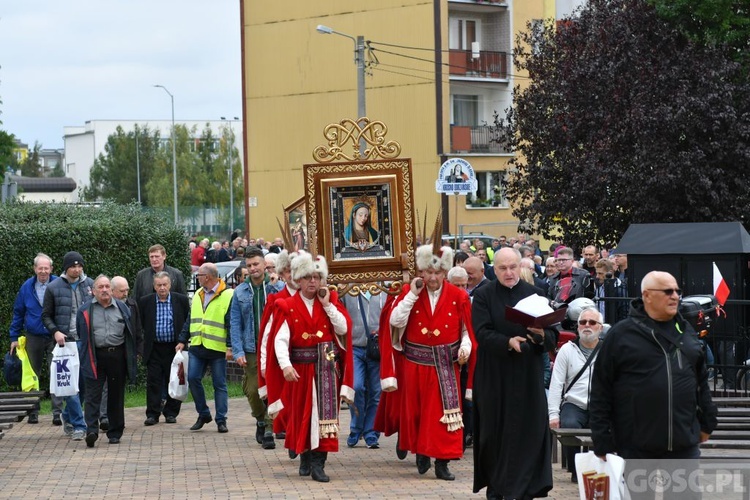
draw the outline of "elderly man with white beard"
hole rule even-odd
[[[596,308],[589,308],[582,311],[577,322],[579,336],[575,341],[568,342],[561,347],[555,360],[549,392],[548,404],[549,424],[550,428],[588,428],[589,424],[588,406],[591,390],[591,379],[594,361],[597,355],[603,326],[601,313]],[[576,482],[575,455],[581,449],[566,446],[563,451],[566,455],[568,469],[571,473],[571,481]]]

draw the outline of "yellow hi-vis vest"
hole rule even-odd
[[[194,296],[191,307],[190,330],[190,346],[202,345],[207,349],[222,352],[227,352],[227,333],[224,320],[230,306],[233,290],[227,287],[225,282],[221,281],[216,293],[203,311],[203,300],[206,292],[202,289]]]

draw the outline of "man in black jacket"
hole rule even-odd
[[[147,368],[147,396],[146,419],[143,424],[149,427],[158,423],[160,415],[164,415],[166,423],[175,423],[181,408],[181,401],[174,399],[167,395],[165,403],[162,408],[162,396],[167,387],[178,336],[189,319],[190,311],[188,298],[185,294],[171,292],[171,279],[169,273],[162,271],[154,276],[153,282],[156,293],[147,295],[139,300],[138,307],[141,315],[144,337],[143,361]]]
[[[632,301],[630,316],[612,327],[608,333],[595,364],[589,410],[594,450],[597,456],[603,457],[608,453],[616,453],[626,459],[697,459],[700,455],[699,443],[707,440],[717,424],[717,410],[711,399],[705,359],[698,337],[692,328],[678,313],[680,291],[674,277],[667,272],[653,271],[645,276],[641,284],[642,298]]]
[[[83,305],[77,312],[77,327],[80,338],[81,363],[82,375],[86,379],[85,390],[85,416],[87,428],[86,443],[88,447],[93,447],[98,438],[101,399],[105,382],[108,387],[107,411],[109,418],[107,434],[110,444],[119,444],[125,427],[124,406],[126,381],[135,383],[136,375],[137,340],[130,319],[130,310],[125,303],[112,297],[110,279],[104,275],[99,275],[94,282],[93,290],[94,298]]]

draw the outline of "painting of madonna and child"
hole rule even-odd
[[[390,184],[382,185],[337,187],[329,191],[332,216],[332,227],[334,260],[381,258],[388,258],[392,256],[391,199]]]

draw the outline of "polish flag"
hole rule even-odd
[[[713,294],[717,299],[718,303],[722,306],[724,305],[727,299],[730,294],[730,291],[726,281],[724,279],[714,261],[713,263]]]

